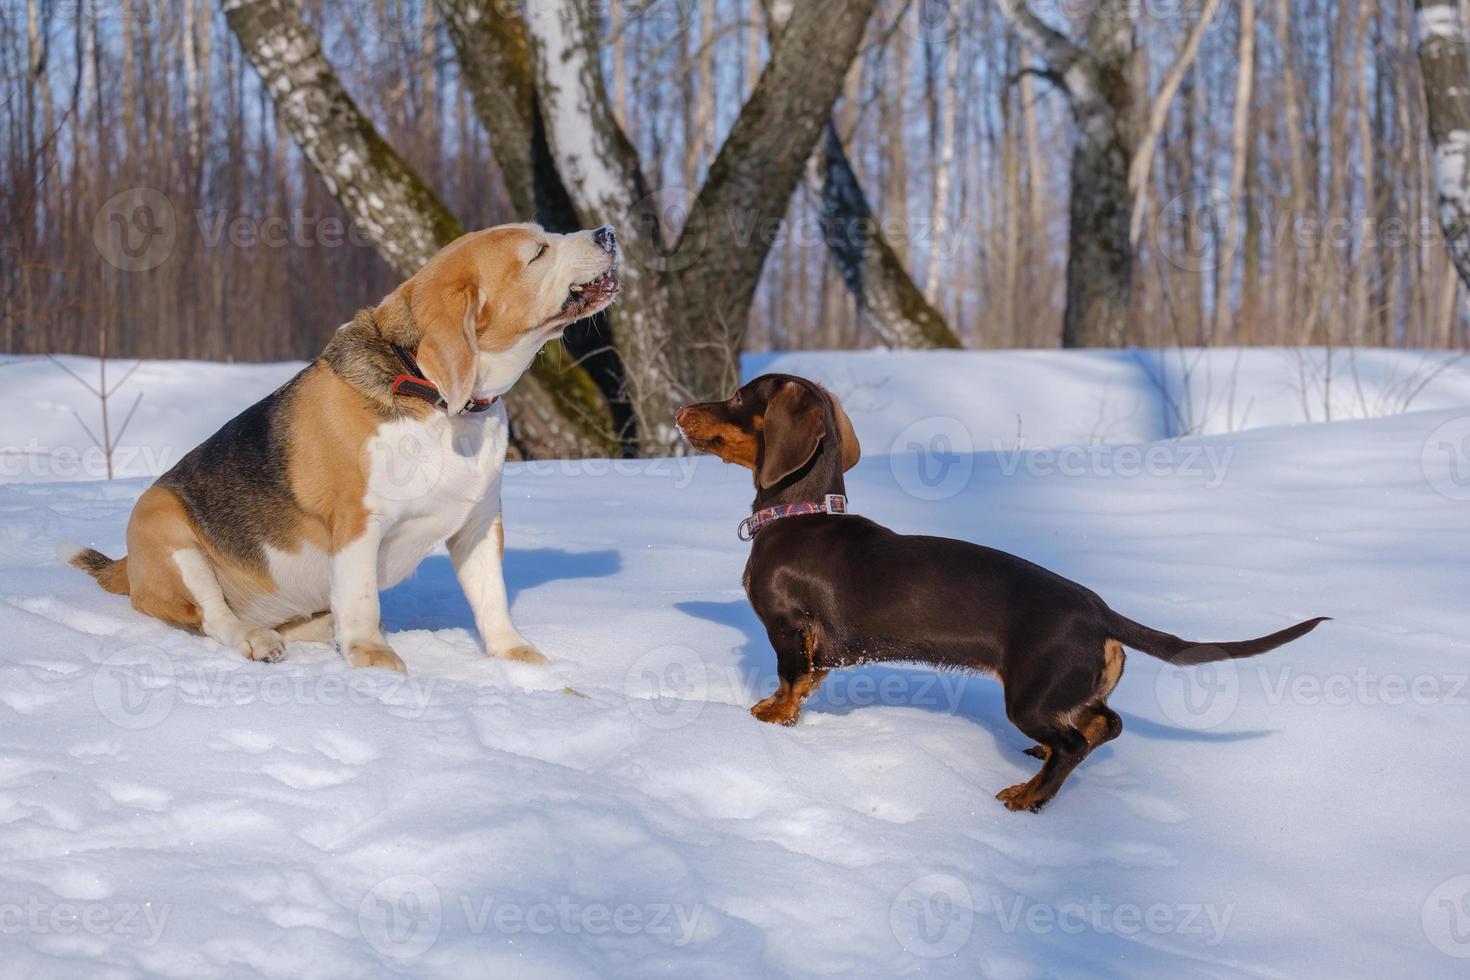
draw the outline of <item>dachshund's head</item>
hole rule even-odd
[[[676,414],[677,425],[695,449],[753,470],[756,487],[766,491],[805,469],[825,453],[839,461],[839,473],[850,469],[860,458],[860,446],[851,423],[837,398],[823,387],[809,380],[789,375],[767,374],[748,382],[726,400],[686,406]]]

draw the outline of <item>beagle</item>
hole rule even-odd
[[[288,641],[334,641],[349,665],[404,670],[404,663],[384,640],[379,621],[379,591],[406,578],[433,549],[445,541],[488,654],[525,662],[546,662],[511,622],[502,568],[501,474],[508,446],[508,421],[501,399],[544,345],[572,322],[605,308],[619,293],[617,241],[610,226],[561,236],[524,223],[468,233],[445,247],[375,308],[362,310],[332,337],[320,357],[271,395],[242,412],[182,459],[139,498],[127,527],[127,556],[113,560],[90,548],[76,552],[69,560],[148,615],[204,634],[254,660],[278,661]]]

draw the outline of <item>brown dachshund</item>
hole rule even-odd
[[[756,490],[752,516],[740,525],[741,538],[753,539],[743,584],[777,654],[779,689],[751,709],[757,719],[795,725],[804,702],[831,669],[883,661],[923,662],[939,668],[991,673],[1003,682],[1007,718],[1038,744],[1027,752],[1045,761],[1037,775],[996,795],[1009,809],[1037,811],[1053,797],[1072,770],[1094,749],[1122,733],[1122,719],[1105,704],[1124,670],[1124,645],[1180,666],[1259,655],[1307,633],[1327,617],[1315,618],[1258,639],[1207,644],[1192,643],[1136,623],[1111,610],[1096,593],[1017,556],[956,539],[898,534],[846,510],[844,475],[861,454],[851,423],[836,398],[814,382],[787,375],[764,375],[741,387],[729,400],[684,407],[676,423],[696,449],[753,470]]]

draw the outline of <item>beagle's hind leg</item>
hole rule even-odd
[[[237,650],[248,659],[256,661],[277,662],[284,657],[285,643],[279,633],[272,629],[252,626],[239,618],[228,605],[214,568],[203,551],[198,548],[181,548],[173,553],[173,560],[178,568],[184,585],[191,595],[201,614],[201,631],[223,645]]]
[[[305,642],[331,644],[334,642],[333,622],[331,611],[326,611],[301,619],[297,619],[277,627],[276,631],[285,642]]]

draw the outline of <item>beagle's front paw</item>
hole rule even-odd
[[[249,660],[270,663],[275,663],[284,659],[285,643],[282,637],[274,630],[263,628],[250,629],[243,637],[239,645],[240,652]]]
[[[528,643],[521,643],[500,651],[492,651],[490,655],[503,659],[537,665],[544,665],[550,662],[537,648]]]
[[[406,673],[405,664],[392,648],[385,644],[369,641],[357,641],[349,644],[345,658],[348,665],[355,668],[376,667]]]

